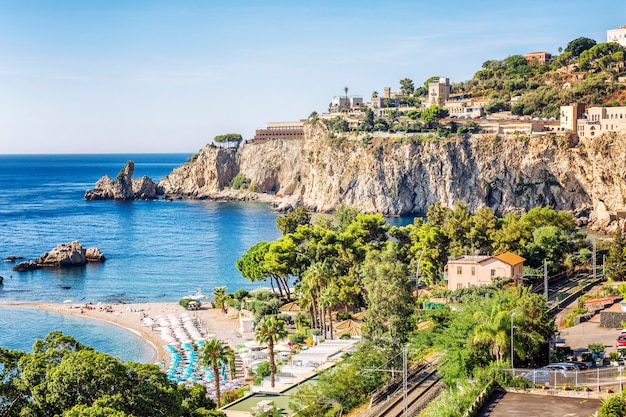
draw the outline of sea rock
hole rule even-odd
[[[93,248],[87,248],[85,252],[85,255],[87,262],[102,262],[106,260],[105,256],[104,256],[99,248],[91,247]]]
[[[4,259],[4,262],[16,262],[14,261],[24,259],[23,257],[19,256],[11,255]]]
[[[133,200],[137,199],[146,200],[153,200],[158,198],[156,184],[147,176],[133,180],[132,176],[134,172],[134,163],[131,159],[125,165],[118,174],[115,180],[105,175],[98,180],[94,189],[85,191],[85,199],[90,200]]]
[[[32,260],[27,260],[29,261],[25,261],[21,262],[12,268],[12,270],[20,272],[23,272],[35,270],[40,268],[40,267],[36,262]]]
[[[104,256],[98,248],[92,248],[86,249],[77,241],[61,244],[60,244],[49,252],[44,253],[43,255],[35,260],[36,264],[43,267],[59,266],[63,267],[68,266],[76,266],[85,265],[88,261],[93,262],[101,262],[105,260]]]
[[[136,200],[154,200],[158,198],[157,193],[157,186],[152,179],[146,176],[136,179],[132,179],[132,188],[133,198]]]
[[[45,253],[35,260],[38,265],[44,267],[71,266],[85,265],[87,263],[86,256],[86,251],[78,241],[74,241],[67,243],[58,245],[49,252]]]

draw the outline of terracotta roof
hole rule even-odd
[[[284,312],[300,312],[299,303],[296,301],[292,302],[291,302],[284,305],[279,308],[279,311]]]
[[[513,253],[507,251],[496,255],[494,255],[494,258],[498,259],[512,266],[518,265],[519,264],[525,261],[526,259]]]

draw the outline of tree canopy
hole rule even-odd
[[[591,48],[596,45],[596,41],[592,39],[584,37],[579,37],[569,42],[566,48],[565,48],[564,52],[569,53],[574,57],[578,57],[585,51]]]
[[[242,140],[242,136],[241,134],[233,133],[229,133],[227,134],[219,135],[214,137],[214,142],[219,143],[225,143],[228,145],[232,144],[230,143],[235,143],[236,148],[239,145]]]
[[[200,387],[202,395],[198,395],[198,387],[187,388],[169,380],[157,366],[131,362],[126,363],[81,344],[72,337],[55,331],[35,343],[32,353],[16,351],[0,347],[0,415],[10,417],[26,416],[39,417],[49,416],[78,417],[109,416],[123,417],[156,416],[172,416],[196,417],[212,415],[225,416],[215,410],[215,403],[207,397],[204,388]]]

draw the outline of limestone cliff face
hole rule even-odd
[[[258,190],[317,211],[331,211],[341,204],[359,206],[363,211],[397,215],[424,213],[428,206],[438,201],[451,205],[458,200],[468,203],[473,210],[487,205],[499,214],[515,210],[527,210],[535,206],[550,205],[558,209],[572,211],[583,221],[606,226],[609,212],[623,210],[626,200],[626,137],[614,135],[574,144],[562,137],[519,138],[476,135],[468,139],[427,141],[396,138],[346,137],[329,138],[329,133],[320,124],[306,127],[304,140],[278,140],[246,145],[239,149],[220,149],[210,146],[205,147],[194,161],[177,168],[159,183],[159,189],[168,195],[198,198],[218,198],[233,177],[239,172],[260,185]]]

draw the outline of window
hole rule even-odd
[[[496,270],[495,269],[491,269],[491,275],[493,278],[496,274]]]
[[[462,283],[457,283],[457,289],[461,289],[462,287]]]
[[[462,266],[457,266],[457,275],[461,275],[462,273]]]
[[[477,267],[473,266],[471,268],[471,275],[474,276],[476,275],[476,268]]]

